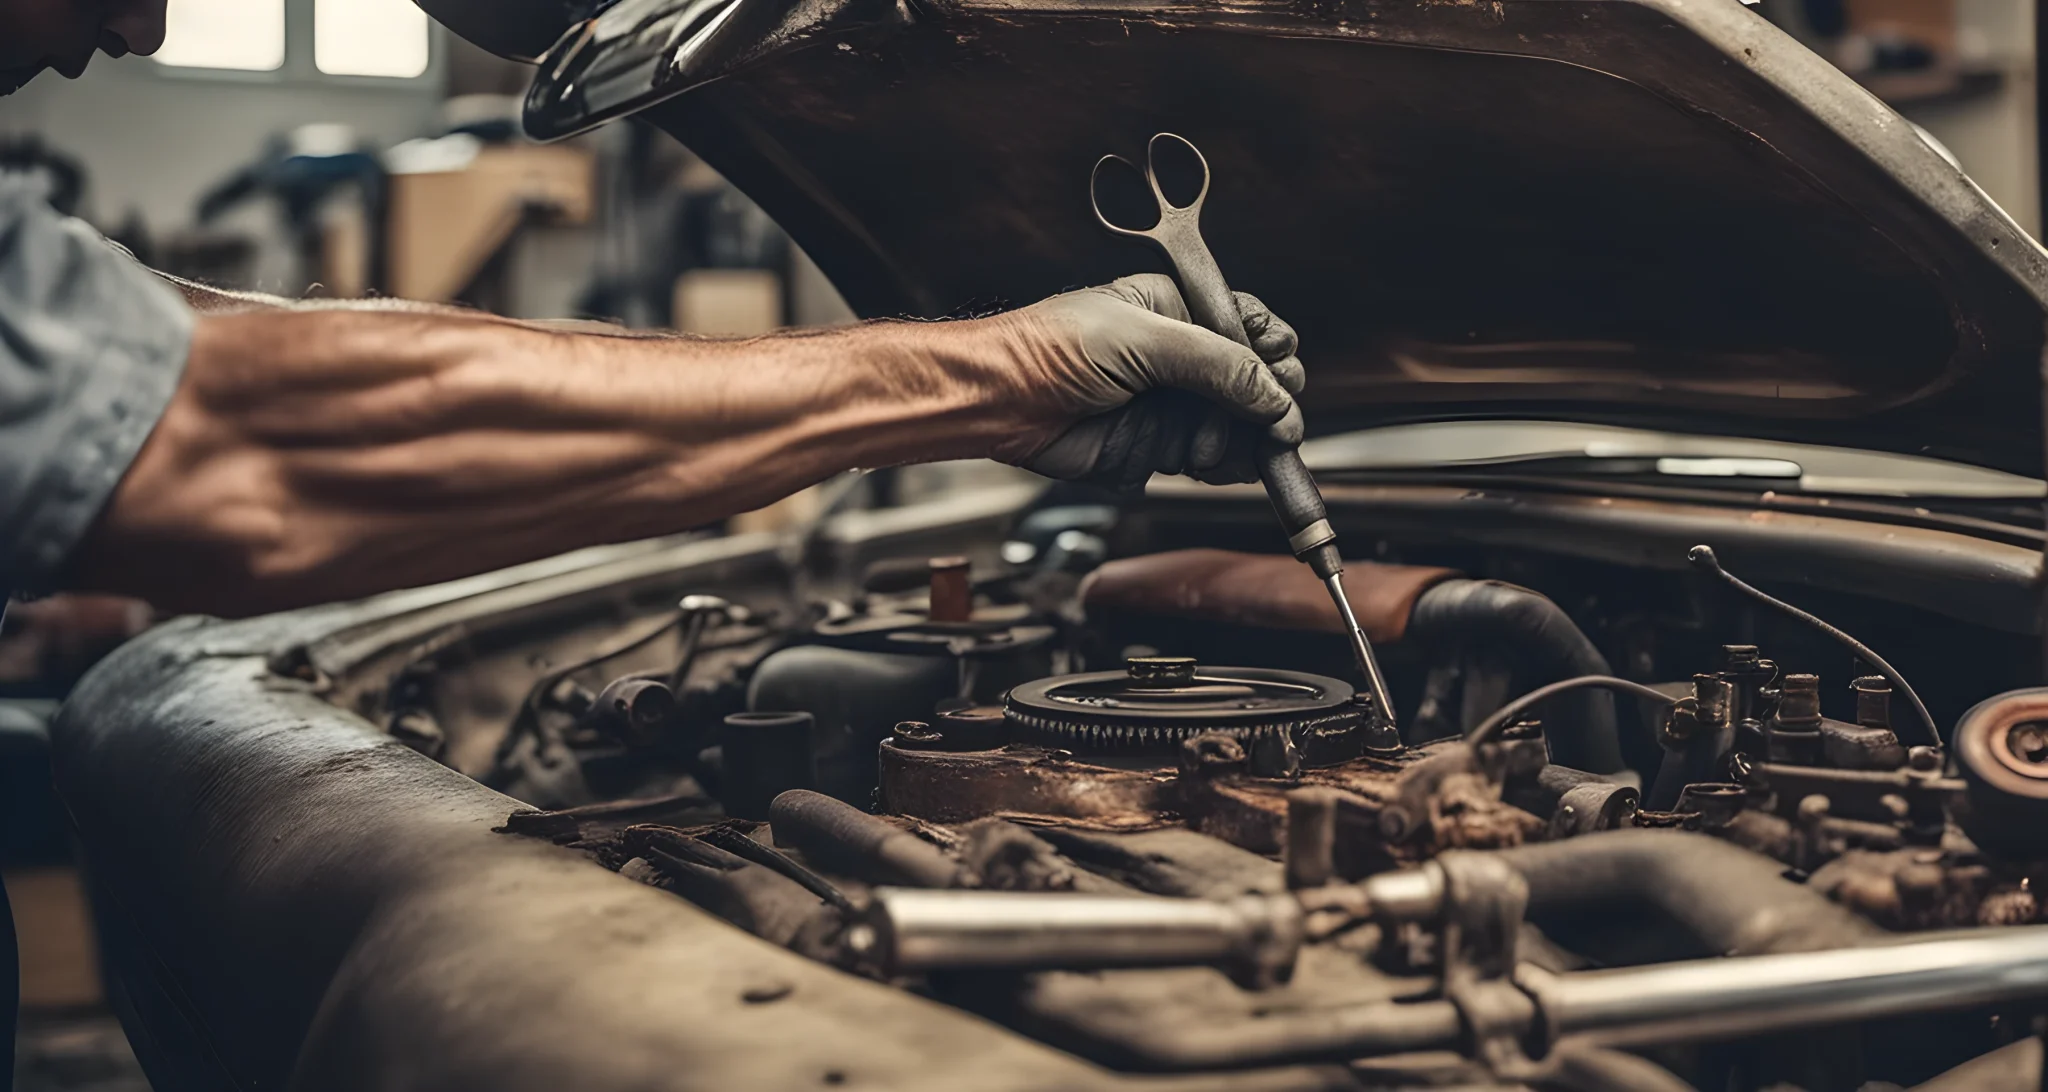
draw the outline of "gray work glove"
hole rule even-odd
[[[1079,420],[1016,463],[1048,477],[1085,481],[1123,489],[1141,488],[1153,473],[1184,474],[1215,485],[1257,480],[1256,450],[1263,435],[1294,445],[1302,438],[1302,415],[1294,399],[1305,384],[1294,330],[1252,295],[1236,293],[1252,350],[1194,325],[1173,279],[1159,273],[1123,277],[1112,284],[1060,294],[1014,314],[1038,326],[1051,342],[1050,369]]]

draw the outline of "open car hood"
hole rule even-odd
[[[1106,152],[1138,157],[1155,131],[1190,137],[1214,170],[1204,230],[1233,286],[1262,296],[1301,331],[1310,428],[1323,433],[1397,421],[1492,416],[1578,420],[1927,454],[2038,476],[2042,465],[2039,364],[2048,255],[1892,109],[1735,0],[1227,0],[629,0],[569,28],[545,58],[528,103],[528,129],[551,138],[636,110],[708,160],[775,216],[863,314],[936,316],[1009,306],[1162,264],[1144,245],[1108,235],[1091,216],[1089,169]]]

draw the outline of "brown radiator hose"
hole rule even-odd
[[[1441,654],[1484,643],[1512,654],[1517,681],[1530,688],[1576,676],[1610,674],[1607,660],[1562,609],[1539,593],[1502,582],[1460,579],[1456,571],[1443,568],[1347,561],[1347,595],[1366,634],[1374,643],[1418,640]],[[1285,555],[1261,555],[1216,549],[1188,549],[1114,560],[1094,570],[1080,588],[1083,606],[1092,619],[1120,612],[1184,618],[1261,628],[1341,634],[1346,632],[1326,591],[1311,572]],[[1624,769],[1614,698],[1591,691],[1560,697],[1550,710],[1552,761],[1598,774]]]
[[[1088,576],[1080,589],[1084,607],[1090,614],[1121,611],[1191,618],[1256,627],[1342,634],[1346,632],[1326,589],[1313,573],[1289,556],[1253,554],[1215,549],[1187,549],[1116,560],[1104,564]],[[1367,636],[1376,643],[1402,639],[1417,599],[1429,588],[1459,575],[1451,569],[1346,561],[1346,594]]]

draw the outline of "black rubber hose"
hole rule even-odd
[[[1444,649],[1490,645],[1509,651],[1524,689],[1577,676],[1611,675],[1609,662],[1563,610],[1540,593],[1499,581],[1455,580],[1440,583],[1421,594],[1411,613],[1407,633],[1431,648]],[[1555,714],[1544,721],[1553,763],[1597,773],[1612,773],[1624,768],[1614,700],[1609,693],[1589,690],[1557,698]]]
[[[1723,956],[1817,950],[1855,946],[1886,936],[1883,930],[1808,887],[1785,880],[1780,862],[1707,835],[1667,830],[1617,830],[1497,851],[1529,884],[1531,918],[1576,915],[1588,909],[1636,905],[1656,907],[1694,937],[1706,951]]]
[[[878,818],[833,797],[807,790],[795,789],[776,795],[769,808],[769,820],[776,844],[798,849],[812,866],[828,873],[854,877],[872,883],[941,888],[952,886],[959,872],[957,864],[932,845]]]

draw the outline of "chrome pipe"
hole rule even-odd
[[[1517,970],[1516,981],[1536,999],[1557,1036],[1580,1036],[1608,1046],[1718,1039],[1931,1011],[1972,1007],[2048,996],[2048,926],[2024,926],[1888,945],[1704,960],[1554,975],[1526,965]]]
[[[908,889],[877,887],[864,925],[871,931],[861,942],[874,962],[894,973],[971,969],[1082,969],[1147,966],[1206,965],[1249,969],[1290,967],[1302,939],[1300,905],[1290,896],[1247,896],[1225,901],[1104,895]]]

